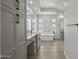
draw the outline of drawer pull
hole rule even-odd
[[[17,4],[16,10],[19,10],[19,0],[16,0]]]
[[[20,22],[20,18],[19,14],[16,14],[17,18],[16,23],[19,24]]]

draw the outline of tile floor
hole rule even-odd
[[[65,59],[64,52],[64,41],[60,40],[55,40],[53,41],[43,41],[41,42],[41,46],[40,50],[37,55],[32,56],[28,56],[28,59]]]

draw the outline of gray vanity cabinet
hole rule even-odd
[[[27,51],[26,53],[27,49],[25,45],[27,44],[22,42],[24,42],[26,37],[24,36],[26,36],[25,33],[25,23],[26,17],[25,19],[26,15],[25,13],[26,11],[26,0],[1,0],[1,8],[0,6],[1,10],[1,51],[2,59],[26,59],[26,55]]]

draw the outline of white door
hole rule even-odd
[[[65,8],[64,15],[65,15],[64,24],[65,30],[64,28],[65,32],[64,30],[65,34],[65,41],[63,42],[65,42],[64,46],[65,44],[64,49],[66,50],[64,50],[66,55],[70,58],[68,59],[78,59],[78,49],[77,51],[78,47],[78,0],[66,0],[65,2],[65,6],[64,10]]]

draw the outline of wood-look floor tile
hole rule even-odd
[[[41,46],[40,50],[37,55],[33,56],[29,56],[28,59],[65,59],[64,52],[64,41],[60,40],[56,40],[54,41],[43,41],[41,44]]]

